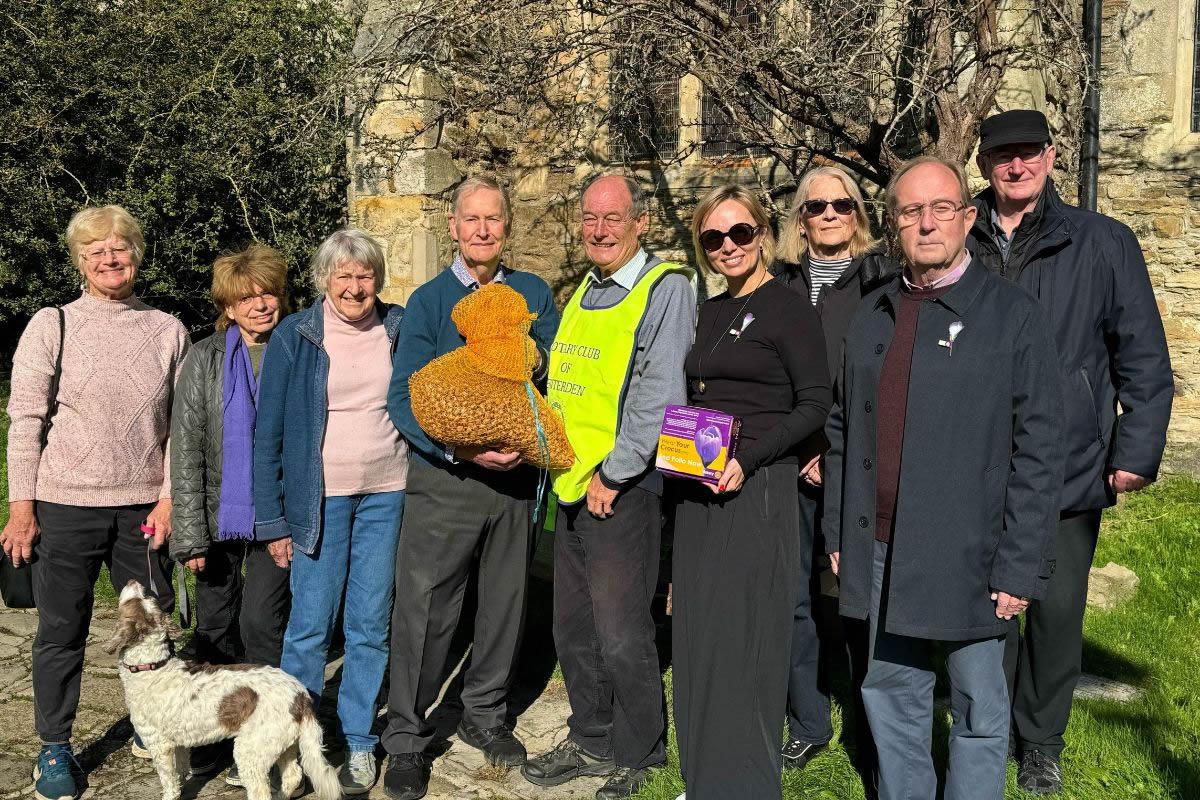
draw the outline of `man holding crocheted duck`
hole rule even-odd
[[[519,767],[527,753],[506,722],[508,686],[521,639],[532,536],[531,511],[540,473],[507,448],[450,446],[429,436],[416,421],[410,391],[410,378],[430,362],[467,344],[450,314],[457,303],[484,285],[503,283],[523,296],[534,319],[529,330],[535,346],[532,382],[544,386],[551,346],[560,321],[549,286],[538,276],[509,268],[500,262],[512,220],[508,196],[492,179],[476,177],[465,180],[454,192],[449,220],[450,235],[459,248],[452,265],[415,291],[408,302],[396,348],[388,405],[389,415],[411,446],[407,505],[397,554],[396,589],[391,636],[391,667],[387,726],[381,741],[391,757],[384,779],[386,795],[397,800],[415,800],[426,795],[432,757],[425,752],[435,733],[424,714],[436,699],[474,556],[480,550],[479,595],[471,657],[462,692],[463,718],[457,732],[461,741],[482,751],[490,763]]]
[[[600,175],[586,182],[582,191],[582,237],[591,268],[566,307],[551,354],[547,399],[561,415],[576,459],[572,468],[554,471],[553,488],[558,500],[555,534],[554,638],[572,710],[568,738],[556,748],[528,762],[522,772],[531,783],[550,787],[584,775],[609,777],[597,794],[598,800],[629,797],[665,759],[663,695],[650,608],[657,581],[660,552],[662,478],[655,470],[655,452],[666,405],[686,403],[683,363],[693,339],[696,302],[691,270],[648,255],[639,242],[648,225],[646,197],[636,182],[619,175]]]

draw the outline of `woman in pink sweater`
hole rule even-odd
[[[9,407],[11,422],[7,449],[10,517],[0,540],[15,566],[32,560],[35,601],[40,613],[32,657],[35,723],[42,747],[35,770],[37,796],[50,800],[77,796],[76,765],[69,743],[80,691],[80,680],[93,603],[94,582],[105,563],[116,591],[133,578],[148,587],[166,612],[174,607],[169,556],[163,544],[170,534],[171,506],[167,458],[172,388],[189,345],[188,333],[178,320],[141,302],[132,291],[145,248],[140,226],[124,208],[111,206],[81,210],[69,223],[66,236],[72,261],[81,273],[83,294],[61,309],[43,308],[30,320],[14,356]],[[56,392],[52,381],[61,348],[61,376]]]

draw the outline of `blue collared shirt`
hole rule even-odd
[[[616,285],[624,289],[626,294],[633,288],[649,257],[646,251],[640,247],[627,263],[607,277],[603,277],[598,267],[593,266],[588,272],[588,276],[592,285],[602,287]]]
[[[993,236],[1000,251],[1002,261],[1006,262],[1013,239],[1013,235],[1005,232],[995,208],[990,211],[990,219],[992,226]]]
[[[467,268],[460,253],[456,253],[450,268],[452,272],[462,285],[472,291],[480,288],[480,283]],[[509,270],[502,264],[498,267],[491,283],[505,284],[506,276]]]

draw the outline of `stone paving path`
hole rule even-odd
[[[115,659],[102,651],[103,642],[111,635],[115,619],[113,610],[97,610],[88,641],[80,706],[74,732],[74,747],[88,775],[89,788],[83,797],[98,800],[157,800],[161,795],[158,779],[149,763],[132,756],[128,747],[131,733]],[[30,658],[31,642],[37,627],[36,611],[6,609],[0,603],[0,800],[33,798],[31,767],[39,746],[34,732]],[[479,752],[450,736],[446,744],[449,748],[435,763],[428,798],[434,800],[571,800],[592,798],[602,779],[582,779],[554,789],[535,787],[523,780],[518,772],[489,767]],[[551,681],[519,718],[517,732],[532,754],[545,751],[564,738],[569,708],[561,685]],[[183,788],[183,798],[245,798],[243,790],[225,785],[222,775],[190,780]],[[453,731],[457,721],[451,702],[434,714],[440,730]],[[385,798],[381,784],[370,793],[369,798]],[[328,674],[335,676],[339,662],[332,663]]]
[[[128,747],[131,733],[115,658],[102,651],[102,644],[112,633],[116,612],[98,608],[89,635],[79,710],[74,733],[75,750],[88,774],[89,788],[83,797],[98,800],[157,800],[161,795],[159,782],[149,763],[132,756]],[[0,602],[0,800],[33,798],[31,769],[39,744],[34,734],[30,654],[37,623],[36,611],[6,609]],[[431,718],[445,737],[446,752],[436,760],[428,796],[429,800],[580,800],[592,798],[602,779],[582,779],[551,789],[536,787],[523,780],[518,772],[488,766],[479,752],[459,742],[452,733],[458,721],[452,700],[436,709]],[[516,731],[532,755],[546,751],[564,738],[569,708],[562,685],[552,680],[542,687],[518,689],[529,704],[519,718]],[[1131,700],[1140,690],[1118,682],[1084,675],[1076,696],[1122,701]],[[225,785],[222,775],[190,780],[184,787],[183,798],[245,798],[243,790]],[[333,662],[327,671],[326,710],[332,707],[337,688],[338,662]],[[381,784],[370,793],[369,798],[385,798]]]

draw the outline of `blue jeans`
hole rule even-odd
[[[879,773],[879,797],[883,800],[923,800],[936,797],[937,783],[931,750],[934,715],[935,672],[929,653],[937,642],[885,632],[887,601],[885,574],[888,568],[888,544],[876,541],[872,599],[870,658],[861,691],[878,753]],[[1009,730],[1009,697],[1003,671],[1004,637],[977,640],[941,642],[951,686],[949,751],[944,800],[1003,800]]]
[[[370,732],[376,715],[378,697],[388,660],[388,631],[394,587],[394,569],[405,495],[403,491],[324,498],[322,534],[312,556],[295,551],[291,568],[292,611],[284,639],[281,668],[298,679],[317,702],[322,694],[327,655],[340,603],[345,595],[344,633],[345,651],[337,712],[343,736],[349,751],[374,751],[379,738]]]

